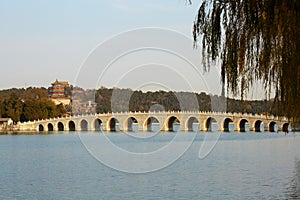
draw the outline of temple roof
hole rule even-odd
[[[59,81],[56,79],[57,80],[53,83],[51,84],[54,85],[58,85],[69,86],[69,83],[65,81]]]

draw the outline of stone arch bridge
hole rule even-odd
[[[170,112],[133,112],[111,113],[99,114],[79,115],[59,118],[55,118],[24,122],[19,122],[16,127],[16,130],[25,131],[105,131],[109,132],[118,131],[154,131],[154,126],[158,126],[160,131],[193,131],[197,130],[202,131],[225,131],[223,132],[234,131],[241,132],[250,131],[261,132],[266,131],[273,132],[282,131],[287,132],[290,128],[287,118],[253,114],[230,113],[210,112],[184,111],[178,112],[172,111]]]

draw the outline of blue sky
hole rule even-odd
[[[108,39],[123,32],[146,27],[155,27],[174,30],[184,35],[192,41],[192,26],[201,0],[193,1],[193,5],[188,5],[185,0],[170,0],[166,1],[150,0],[78,0],[0,0],[0,64],[1,68],[0,89],[5,89],[15,87],[19,88],[33,86],[48,88],[55,79],[64,80],[76,85],[77,76],[82,66],[95,48]],[[200,49],[194,50],[192,44],[188,44],[185,48],[187,56],[192,54],[191,58],[200,72],[200,78],[191,70],[182,69],[183,66],[176,66],[175,59],[170,60],[171,66],[162,70],[158,73],[164,75],[170,68],[179,71],[181,77],[192,86],[194,92],[204,91],[209,93],[220,94],[219,68],[217,63],[212,71],[203,75],[203,68],[200,61],[201,57]],[[179,81],[170,78],[164,82],[172,84],[166,88],[173,90],[191,90],[181,85]],[[264,92],[261,86],[256,86],[250,94],[249,98],[264,98]],[[100,84],[109,87],[117,86],[110,81]],[[117,76],[126,78],[125,74],[116,74],[117,71],[122,71],[117,68],[113,73]],[[154,77],[154,80],[164,79],[168,76]],[[135,88],[140,88],[139,85],[126,84]],[[151,85],[148,84],[147,89],[151,89]],[[87,75],[84,79],[90,79]],[[115,80],[119,83],[124,81]],[[133,76],[138,78],[139,74]],[[131,63],[136,63],[133,59]]]
[[[2,76],[0,80],[0,89],[15,87],[42,86],[47,87],[56,79],[65,80],[73,82],[79,67],[89,54],[97,45],[113,35],[133,29],[145,27],[157,27],[173,29],[191,38],[192,23],[195,17],[199,2],[196,2],[192,5],[187,5],[185,0],[172,0],[167,1],[149,0],[145,1],[131,0],[124,1],[120,0],[109,0],[111,1],[94,0],[0,0],[0,22],[1,26],[0,37],[0,63]]]

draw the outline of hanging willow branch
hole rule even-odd
[[[271,94],[271,90],[275,88],[276,98],[280,106],[280,115],[284,115],[290,118],[296,119],[300,119],[300,52],[299,48],[300,42],[300,18],[299,14],[300,4],[300,0],[203,0],[194,22],[193,35],[195,44],[198,45],[198,39],[202,41],[203,61],[205,69],[209,69],[209,64],[221,58],[222,63],[221,68],[222,82],[227,84],[227,89],[231,91],[234,95],[240,94],[242,99],[247,91],[256,80],[262,80],[268,96]]]

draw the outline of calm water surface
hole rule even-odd
[[[211,153],[203,159],[198,158],[199,149],[205,134],[198,134],[190,148],[186,151],[184,155],[171,165],[158,171],[144,174],[130,174],[118,171],[105,166],[91,156],[82,144],[77,134],[31,135],[0,135],[0,164],[1,168],[0,179],[0,199],[131,199],[300,199],[300,134],[287,134],[289,135],[270,133],[241,133],[237,134],[231,133],[222,134],[217,144]],[[133,139],[124,134],[108,134],[109,138],[120,147],[138,151],[143,150],[148,150],[162,147],[171,140],[175,134],[160,134],[150,138],[141,140]],[[185,142],[189,133],[182,133],[178,142]],[[95,137],[95,133],[81,133],[90,138]]]

